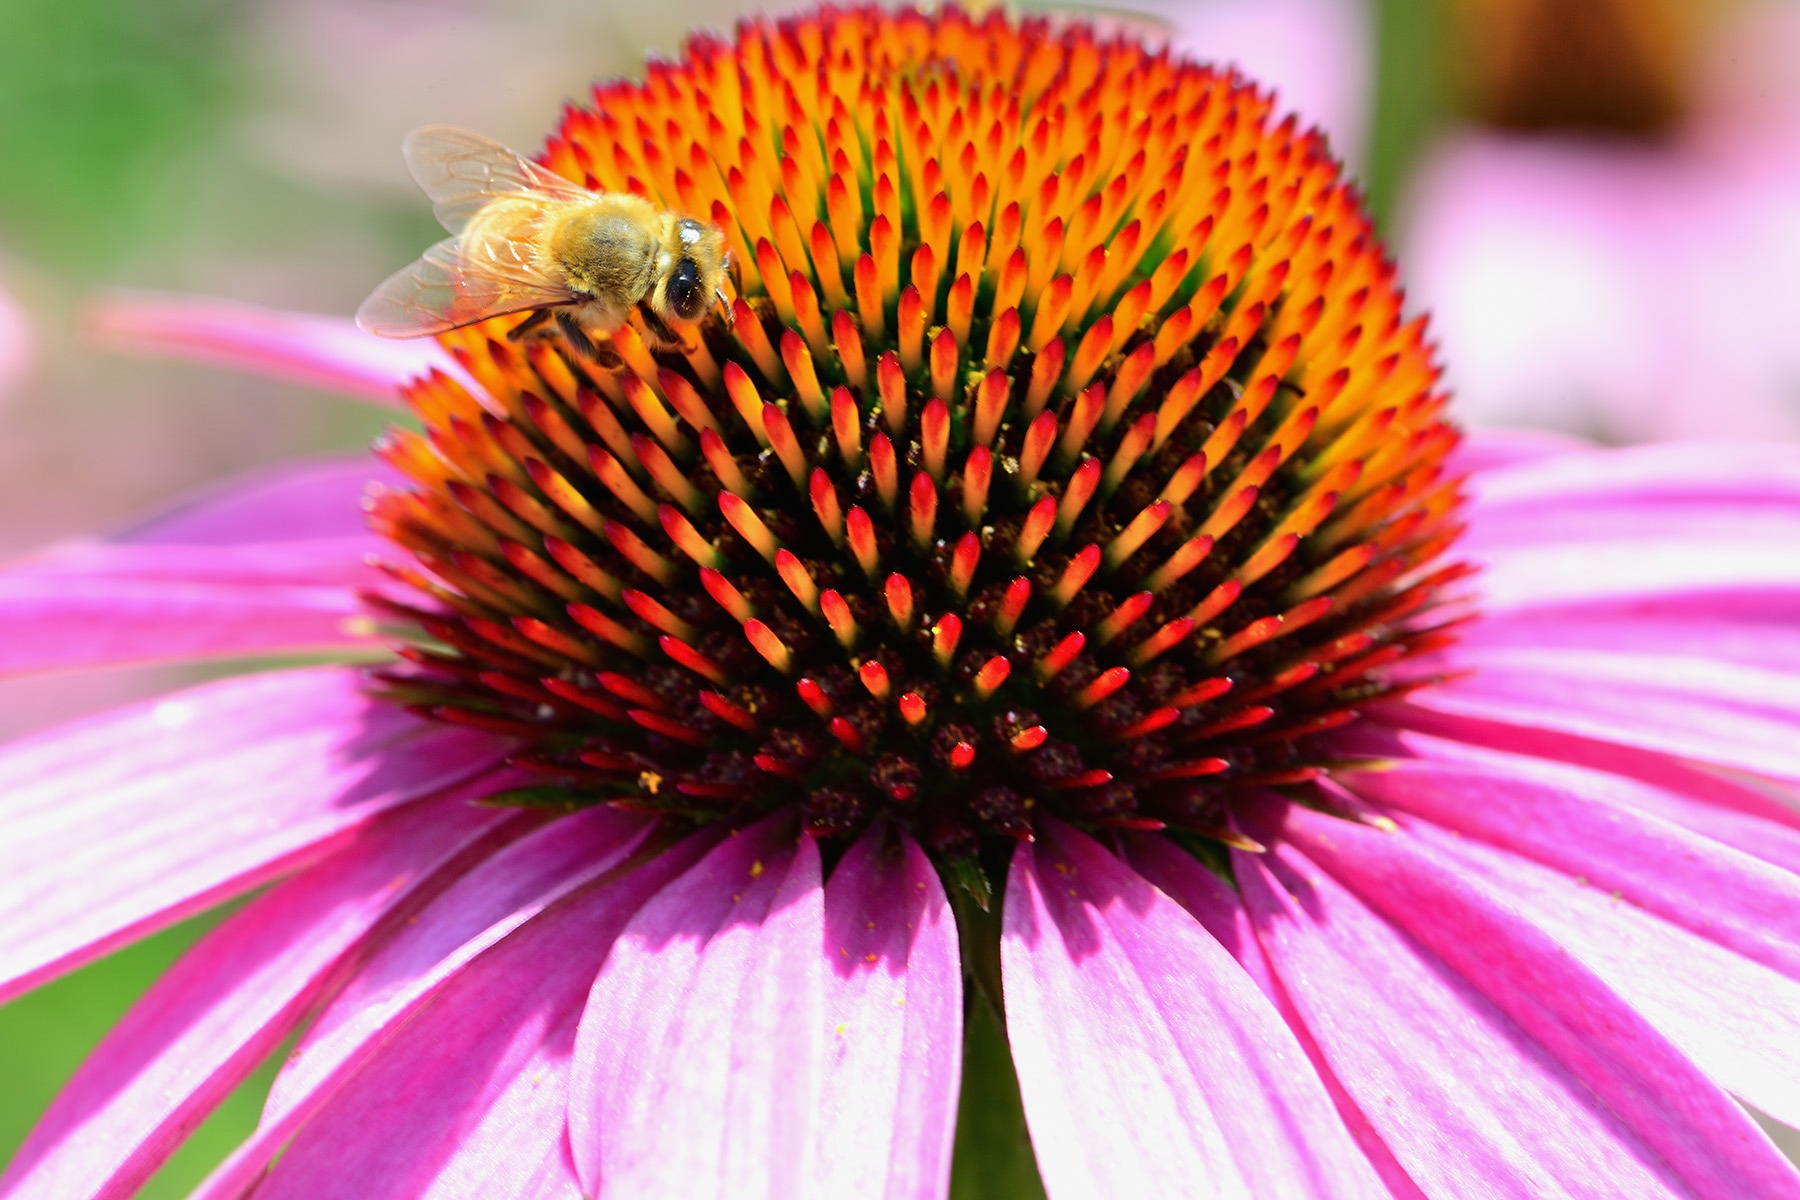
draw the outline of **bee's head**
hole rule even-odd
[[[690,322],[697,320],[703,315],[721,286],[726,267],[726,244],[723,234],[716,229],[689,218],[683,218],[674,223],[673,230],[676,246],[670,247],[673,266],[656,290],[657,307],[665,318]]]

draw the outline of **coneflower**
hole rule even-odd
[[[538,161],[570,179],[713,221],[733,243],[732,319],[707,318],[666,349],[622,328],[593,356],[515,315],[452,332],[403,397],[417,418],[378,447],[393,471],[317,469],[192,507],[119,542],[49,553],[0,573],[0,620],[60,637],[48,650],[0,642],[6,670],[187,654],[398,645],[380,669],[308,668],[221,682],[0,752],[14,897],[0,930],[4,987],[15,992],[173,917],[286,875],[218,928],[141,1001],[58,1100],[0,1184],[0,1196],[126,1195],[255,1061],[299,1031],[258,1128],[201,1196],[944,1197],[953,1171],[1029,1148],[1049,1195],[1793,1195],[1798,1176],[1731,1096],[1800,1122],[1800,821],[1786,805],[1800,776],[1800,565],[1776,549],[1800,530],[1800,460],[1768,448],[1574,453],[1490,439],[1459,450],[1425,334],[1329,151],[1242,79],[1088,29],[949,11],[848,10],[748,25],[572,109]],[[364,385],[385,376],[361,345],[229,311],[122,306],[108,327],[219,350],[237,346]],[[58,598],[112,585],[119,592],[100,655]],[[1004,1096],[1009,1049],[1023,1111],[958,1112],[959,1085]],[[350,479],[371,478],[371,536],[353,532]]]

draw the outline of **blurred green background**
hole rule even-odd
[[[0,380],[0,556],[86,532],[107,530],[193,486],[285,457],[361,447],[380,426],[382,414],[328,395],[189,365],[129,359],[97,349],[81,336],[81,307],[98,288],[118,287],[208,293],[280,307],[348,314],[371,286],[437,236],[427,208],[404,175],[396,148],[405,129],[431,120],[470,126],[524,149],[535,145],[589,78],[630,70],[648,48],[670,53],[687,25],[728,25],[734,7],[720,2],[621,6],[560,0],[156,0],[0,0],[0,301],[9,295],[30,336]],[[1317,0],[1292,12],[1331,11],[1349,23],[1352,99],[1337,116],[1352,127],[1334,131],[1384,223],[1395,218],[1411,169],[1456,113],[1512,120],[1461,55],[1501,0]],[[8,1158],[56,1089],[140,991],[217,917],[188,922],[0,1008],[0,1161]],[[0,684],[0,739],[181,682],[182,671],[157,668]],[[251,1127],[273,1068],[264,1067],[142,1194],[180,1196]],[[1256,0],[1170,3],[1163,16],[1229,9],[1233,19],[1253,20]]]

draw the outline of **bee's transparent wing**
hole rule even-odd
[[[430,247],[421,259],[386,280],[359,307],[355,320],[363,330],[380,336],[404,338],[436,334],[495,316],[563,304],[579,298],[576,293],[547,279],[531,265],[529,244],[494,238],[484,239],[481,254],[467,254],[460,238],[451,237]]]
[[[495,197],[524,194],[540,197],[545,201],[591,200],[593,193],[511,151],[503,145],[470,132],[450,126],[428,126],[413,131],[403,142],[403,156],[414,178],[433,202],[435,215],[448,231],[459,234],[473,215]]]

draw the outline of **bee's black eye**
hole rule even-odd
[[[704,310],[705,298],[699,285],[699,274],[697,266],[693,259],[685,257],[680,260],[672,274],[667,287],[667,296],[671,308],[681,320],[696,320]]]

